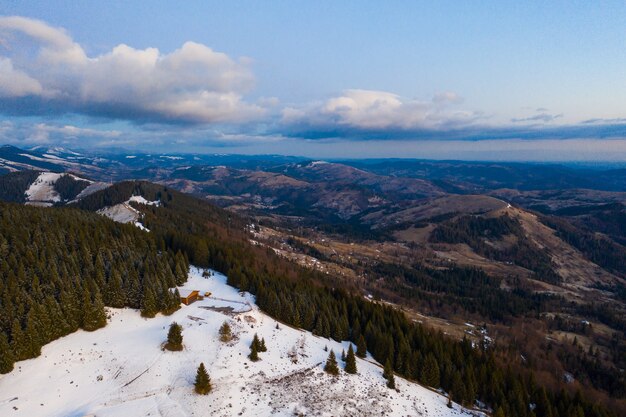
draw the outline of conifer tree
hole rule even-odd
[[[345,362],[346,360],[346,354],[344,349],[342,349],[341,360],[341,361]]]
[[[361,358],[365,358],[367,354],[367,350],[366,343],[364,336],[361,334],[357,342],[357,346],[356,355]]]
[[[156,298],[153,290],[148,288],[144,293],[141,312],[141,316],[151,318],[155,316],[158,311],[156,303]]]
[[[260,351],[261,343],[259,339],[257,334],[255,332],[253,339],[250,346],[251,351],[253,347],[258,352]]]
[[[262,338],[259,345],[259,352],[267,352],[267,348],[266,345],[265,340],[266,339]]]
[[[393,371],[389,374],[389,378],[387,380],[387,387],[391,389],[395,389],[396,388],[395,383],[395,377]]]
[[[324,371],[330,374],[335,376],[339,374],[339,370],[334,352],[331,348],[327,361],[324,368]]]
[[[347,355],[345,361],[346,365],[345,366],[345,372],[352,374],[356,374],[357,373],[357,369],[355,356],[352,344],[350,344]]]
[[[440,375],[439,366],[436,359],[431,352],[426,358],[420,376],[421,381],[428,386],[438,388],[440,384]]]
[[[258,352],[258,348],[259,344],[254,342],[254,339],[250,346],[250,351],[251,349],[249,356],[248,356],[251,361],[255,362],[259,360]]]
[[[211,381],[209,376],[203,363],[201,363],[198,368],[194,386],[195,392],[199,394],[204,395],[208,394],[212,389]]]
[[[14,366],[14,358],[13,353],[7,339],[6,335],[2,332],[0,332],[0,374],[4,374],[12,371]]]
[[[222,325],[219,330],[220,337],[220,341],[225,342],[229,342],[232,338],[232,333],[230,325],[225,321]]]
[[[89,331],[93,331],[105,326],[106,324],[106,314],[104,309],[104,305],[100,293],[96,288],[93,300],[87,285],[84,286],[83,293],[83,318],[82,329]]]
[[[167,344],[166,342],[165,348],[171,351],[182,351],[183,347],[182,341],[183,343],[182,327],[178,323],[173,322],[170,326],[168,333],[167,340]]]
[[[383,376],[385,379],[389,379],[393,374],[393,369],[391,363],[391,361],[388,357],[387,360],[385,363],[383,370]]]

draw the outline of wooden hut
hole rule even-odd
[[[199,299],[199,291],[195,290],[179,289],[179,293],[181,298],[181,302],[185,304],[185,305],[189,305]]]

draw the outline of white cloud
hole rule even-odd
[[[16,123],[9,121],[0,122],[0,140],[4,143],[10,143],[18,145],[50,144],[54,143],[71,144],[72,146],[89,144],[94,141],[107,140],[116,140],[122,137],[123,133],[117,130],[104,130],[80,127],[69,124],[27,123]]]
[[[404,98],[390,92],[367,90],[354,90],[345,90],[342,95],[331,98],[324,102],[315,104],[302,108],[287,108],[283,110],[283,122],[288,125],[302,125],[314,127],[325,127],[336,126],[340,128],[352,128],[358,130],[371,130],[375,131],[390,130],[405,130],[403,131],[447,128],[471,124],[480,116],[476,113],[467,111],[460,111],[451,109],[451,105],[460,101],[459,97],[453,93],[446,93],[438,94],[430,101],[422,101]]]
[[[175,51],[165,54],[154,48],[138,49],[122,44],[115,47],[109,52],[95,57],[88,57],[82,47],[61,29],[52,27],[41,21],[20,17],[1,17],[0,23],[0,102],[3,110],[26,115],[50,111],[61,113],[75,113],[138,121],[198,123],[225,123],[251,120],[265,114],[262,106],[244,101],[243,96],[254,85],[254,77],[249,67],[249,60],[244,58],[237,60],[199,43],[187,42]],[[22,104],[17,111],[13,104],[20,99]]]

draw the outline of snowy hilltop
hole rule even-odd
[[[94,332],[79,331],[46,345],[40,357],[17,363],[13,371],[0,377],[0,417],[78,417],[87,416],[108,417],[153,416],[160,417],[209,416],[271,416],[290,415],[351,416],[440,416],[483,415],[465,410],[455,404],[450,408],[446,397],[414,383],[395,376],[396,390],[387,388],[382,367],[368,355],[365,359],[357,358],[357,374],[346,374],[341,356],[342,351],[348,352],[349,344],[322,338],[277,322],[257,309],[252,296],[227,285],[225,275],[192,267],[187,283],[179,289],[182,294],[196,289],[201,299],[183,307],[172,315],[147,319],[141,317],[139,311],[130,309],[109,309],[109,321],[107,327]],[[183,350],[176,352],[163,349],[171,322],[176,322],[182,326]],[[197,368],[202,361],[211,379],[212,391],[206,395],[195,394],[194,389]],[[255,334],[265,342],[267,351],[258,353],[259,361],[249,360],[250,346]],[[331,349],[336,353],[340,371],[336,378],[323,371]],[[230,326],[233,337],[220,340],[219,330],[225,321]]]

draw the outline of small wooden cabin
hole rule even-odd
[[[199,299],[199,291],[197,290],[193,290],[179,289],[180,299],[181,297],[181,302],[185,304],[185,305],[189,305]]]

